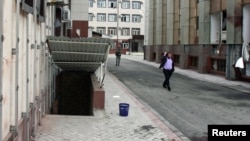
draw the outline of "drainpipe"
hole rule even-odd
[[[33,103],[30,105],[33,107],[31,107],[33,112],[31,113],[34,115],[31,115],[33,120],[32,121],[32,133],[31,133],[34,138],[35,134],[35,111],[33,111],[33,108],[34,110],[36,103],[35,105],[36,89],[36,80],[37,82],[36,76],[37,78],[36,69],[36,64],[37,66],[36,60],[37,44],[36,36],[37,32],[36,29],[37,31],[37,16],[36,3],[37,5],[36,0],[33,0],[33,4],[34,6],[33,10],[34,16],[34,41],[35,39],[34,48],[34,54],[33,63],[34,67],[33,74],[34,79],[32,80],[34,80],[33,83]]]
[[[29,108],[30,110],[29,103],[29,35],[28,37],[29,33],[29,21],[30,17],[29,19],[29,14],[27,14],[26,30],[27,36],[26,52],[26,78],[27,76],[26,80],[27,78],[26,87],[26,108],[27,114],[26,112],[27,116],[26,114],[27,122],[27,141],[30,141],[29,130],[30,123],[28,122],[30,122],[29,119]]]
[[[51,112],[51,90],[52,88],[51,83],[50,79],[51,81],[51,58],[49,54],[48,55],[48,110],[50,114]]]
[[[3,45],[3,37],[5,37],[1,34],[3,34],[3,11],[4,13],[3,6],[3,2],[4,1],[0,0],[0,11],[1,9],[0,14],[0,37],[1,35],[0,44],[0,116],[1,114],[0,119],[0,140],[2,140],[2,114],[3,116],[2,111],[2,97],[3,99],[2,92],[2,78],[3,80],[2,75],[3,72],[2,67],[3,69],[2,65],[3,51],[3,49],[2,51]]]
[[[19,101],[18,96],[18,88],[19,90],[18,82],[19,78],[18,74],[19,66],[19,19],[20,3],[19,5],[20,1],[21,0],[16,0],[16,48],[12,49],[13,52],[12,53],[16,55],[15,70],[15,123],[14,128],[12,125],[11,130],[13,133],[14,137],[18,136],[18,99]]]

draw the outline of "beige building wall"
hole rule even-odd
[[[176,14],[174,10],[175,9],[174,6],[174,1],[170,0],[168,0],[167,3],[167,34],[168,32],[167,39],[167,44],[169,45],[174,44],[174,23],[175,25],[174,20],[176,18],[174,18]]]
[[[45,55],[46,50],[48,50],[46,44],[46,36],[51,35],[54,25],[52,15],[53,7],[45,7],[46,15],[46,23],[38,21],[36,16],[23,11],[21,7],[19,7],[20,11],[17,12],[17,6],[21,6],[19,5],[20,0],[17,2],[12,0],[8,0],[0,3],[2,5],[3,17],[0,16],[4,22],[1,26],[3,26],[3,31],[0,32],[4,39],[2,43],[3,49],[3,58],[0,58],[2,62],[2,67],[0,68],[2,72],[2,88],[1,92],[3,100],[2,100],[1,125],[1,141],[5,137],[10,133],[10,126],[19,126],[20,121],[25,118],[22,115],[25,113],[29,113],[31,103],[38,107],[36,112],[40,114],[35,114],[35,127],[36,127],[40,117],[46,112],[38,108],[40,104],[38,101],[41,97],[47,90],[48,93],[48,88],[51,82],[48,79],[48,56]],[[14,49],[19,49],[17,50],[13,52]],[[17,66],[19,68],[16,70]]]
[[[162,10],[162,44],[165,45],[167,44],[167,39],[168,35],[167,30],[167,19],[168,21],[167,16],[167,0],[163,0],[162,7],[163,7]]]
[[[154,21],[155,25],[155,31],[154,35],[155,41],[155,45],[162,45],[163,41],[163,12],[162,14],[163,8],[162,10],[163,6],[162,8],[163,4],[163,0],[156,0],[154,6],[155,4],[155,17]]]
[[[71,19],[73,20],[88,21],[88,15],[89,11],[88,0],[71,0]]]
[[[180,0],[168,0],[167,3],[167,34],[167,43],[168,45],[179,44],[180,42]]]
[[[150,0],[148,0],[149,13],[148,24],[148,35],[147,33],[148,39],[148,45],[154,45],[154,17],[155,19],[154,14],[154,1]]]
[[[190,5],[191,1],[189,0],[181,0],[180,7],[180,16],[181,14],[180,21],[180,31],[181,37],[180,35],[181,44],[187,44],[191,43],[189,42],[190,36],[190,29],[191,25],[190,23],[191,15],[190,11],[191,13],[191,3]]]
[[[199,0],[198,8],[199,12],[199,33],[198,31],[199,38],[199,42],[197,43],[202,44],[209,44],[210,42],[210,1],[204,0]]]
[[[242,42],[242,1],[240,0],[236,0],[232,1],[227,1],[227,34],[227,44],[241,44]]]

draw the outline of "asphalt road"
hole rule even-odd
[[[172,90],[171,92],[161,86],[164,79],[164,76],[161,70],[154,67],[136,62],[123,59],[120,66],[115,66],[115,59],[110,58],[108,64],[108,71],[112,73],[136,95],[139,99],[143,101],[158,113],[186,136],[193,141],[207,141],[207,125],[212,124],[250,124],[250,93],[245,93],[238,91],[234,88],[230,88],[225,86],[215,84],[197,80],[175,73],[172,76],[170,82]]]

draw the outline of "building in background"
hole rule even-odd
[[[191,69],[201,73],[205,73],[218,74],[224,76],[228,79],[239,79],[249,81],[250,79],[250,63],[249,58],[244,61],[245,65],[245,69],[240,69],[234,68],[235,63],[242,54],[243,43],[250,43],[250,34],[249,29],[250,22],[249,18],[250,12],[250,2],[246,0],[242,1],[234,0],[166,0],[145,0],[145,10],[146,29],[145,36],[145,60],[159,62],[163,51],[171,51],[174,55],[175,64],[184,69]],[[249,45],[248,47],[248,53],[249,51]]]
[[[51,22],[54,23],[54,27],[52,30],[52,34],[56,36],[65,36],[74,38],[75,37],[88,37],[88,27],[88,0],[64,0],[66,1],[60,0],[52,0],[47,5],[54,8],[54,10],[50,11],[55,17],[50,18]]]
[[[115,42],[110,52],[114,53],[117,47],[122,48],[123,53],[130,52],[143,52],[144,38],[145,25],[144,8],[144,0],[89,0],[89,28],[96,32],[103,33],[101,34],[109,35]]]

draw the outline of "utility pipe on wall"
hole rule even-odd
[[[26,108],[27,118],[26,116],[27,120],[27,132],[26,130],[27,135],[26,133],[27,139],[26,137],[27,141],[30,141],[29,130],[29,128],[30,124],[28,119],[29,113],[29,108],[30,110],[29,103],[29,83],[30,85],[29,80],[29,44],[30,46],[29,41],[29,27],[30,17],[29,19],[30,14],[27,14],[26,30],[27,39],[26,50],[26,80],[27,78],[26,85]]]
[[[19,87],[18,83],[19,79],[18,80],[19,74],[18,76],[19,72],[19,20],[20,4],[19,5],[20,1],[21,0],[16,0],[16,50],[15,54],[16,52],[15,73],[15,128],[16,132],[15,130],[14,135],[15,138],[18,134],[18,99],[19,101],[18,97]]]
[[[35,39],[34,46],[34,51],[33,66],[34,67],[33,72],[33,78],[34,76],[33,83],[33,102],[32,100],[33,104],[32,103],[33,107],[31,107],[33,112],[32,113],[32,129],[33,127],[32,132],[31,134],[34,135],[35,129],[35,111],[33,111],[35,105],[37,104],[35,104],[36,90],[36,80],[37,82],[36,75],[37,75],[36,72],[36,63],[37,65],[36,60],[37,44],[37,39],[36,41],[37,34],[36,36],[37,32],[37,11],[36,7],[37,3],[36,2],[38,1],[34,0],[33,0],[33,4],[34,6],[33,10],[34,16],[33,15],[34,19],[33,18],[34,22],[33,20],[34,24],[34,41]]]
[[[2,51],[3,45],[3,14],[4,10],[3,9],[3,2],[4,1],[0,0],[0,11],[1,9],[0,14],[0,38],[1,36],[0,41],[0,116],[1,114],[0,119],[0,140],[2,140],[2,96],[3,98],[2,91],[2,72],[3,74],[2,66],[3,50]]]

